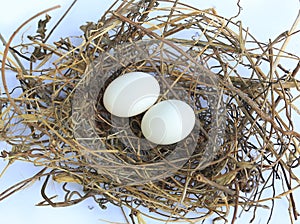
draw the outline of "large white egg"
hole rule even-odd
[[[104,92],[103,101],[105,108],[112,114],[116,116],[123,117],[129,117],[134,116],[141,113],[145,111],[156,102],[159,96],[160,91],[160,87],[158,82],[152,75],[142,72],[130,72],[132,73],[127,73],[117,78],[110,83]]]
[[[195,115],[193,109],[186,103],[182,101],[178,100],[167,100],[160,102],[150,108],[145,114],[142,119],[141,125],[141,129],[143,134],[145,138],[152,142],[156,144],[160,144],[164,145],[171,144],[178,142],[182,140],[189,135],[193,128],[195,124]]]

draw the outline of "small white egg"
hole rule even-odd
[[[141,125],[141,129],[143,134],[145,138],[154,143],[163,145],[172,144],[178,142],[182,140],[189,135],[193,128],[195,124],[195,115],[193,109],[186,103],[180,100],[166,100],[161,102],[160,102],[150,108],[145,114],[142,119]]]
[[[141,72],[130,72],[132,73],[127,73],[117,78],[110,83],[104,92],[103,101],[105,108],[112,114],[119,117],[129,117],[134,116],[141,113],[145,111],[154,104],[157,100],[159,96],[160,91],[160,87],[158,81],[151,75],[147,73]]]

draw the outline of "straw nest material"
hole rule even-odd
[[[296,219],[298,215],[293,194],[294,185],[300,183],[293,171],[299,164],[299,133],[295,131],[293,122],[299,113],[294,103],[299,96],[296,76],[300,66],[297,55],[288,54],[278,46],[290,37],[291,33],[284,33],[268,44],[258,42],[238,21],[221,17],[212,9],[200,10],[176,1],[116,1],[98,22],[89,22],[80,27],[83,32],[81,45],[76,46],[72,38],[65,38],[51,44],[47,44],[46,26],[50,17],[40,21],[37,35],[28,37],[30,41],[9,49],[17,59],[20,55],[29,61],[30,66],[4,58],[5,67],[2,71],[5,86],[5,69],[16,72],[19,83],[20,94],[15,90],[1,97],[2,111],[1,138],[13,146],[11,151],[2,151],[2,157],[12,162],[16,160],[26,161],[43,168],[38,174],[13,186],[0,195],[1,200],[41,177],[45,177],[41,192],[44,199],[39,205],[65,206],[72,205],[92,196],[103,209],[109,203],[131,209],[131,218],[141,220],[142,214],[158,220],[185,220],[190,223],[202,220],[213,214],[225,220],[231,207],[236,215],[238,207],[244,210],[273,207],[268,201],[280,196],[286,196],[290,203],[291,216]],[[162,89],[159,100],[180,99],[188,103],[194,110],[197,120],[194,130],[187,138],[177,144],[167,145],[154,145],[143,138],[140,128],[142,114],[127,119],[113,116],[106,111],[102,102],[103,93],[107,85],[117,77],[131,71],[142,71],[153,75],[159,82]],[[58,201],[45,193],[50,179],[63,184],[64,200]],[[84,191],[80,192],[68,188],[69,183],[75,183],[82,185]],[[277,62],[285,56],[295,67],[289,68]],[[284,187],[278,190],[274,180],[278,178]],[[263,198],[263,191],[272,191],[271,197]]]

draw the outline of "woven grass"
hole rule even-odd
[[[97,22],[89,22],[80,27],[83,32],[81,45],[75,46],[73,38],[65,38],[51,44],[47,43],[46,27],[49,17],[40,21],[37,35],[30,37],[28,43],[12,46],[7,43],[2,62],[2,73],[4,88],[6,84],[5,71],[11,70],[16,73],[21,93],[17,94],[5,88],[6,94],[1,97],[2,108],[1,137],[13,147],[10,151],[2,151],[1,155],[9,161],[9,165],[16,160],[30,162],[42,169],[38,174],[13,186],[0,194],[0,201],[44,176],[41,193],[45,200],[38,205],[65,206],[73,205],[91,197],[103,208],[110,204],[131,209],[131,223],[136,219],[141,223],[142,215],[158,220],[196,222],[214,215],[225,221],[231,208],[234,212],[233,224],[239,207],[245,211],[260,208],[268,208],[268,202],[285,195],[289,202],[291,219],[297,219],[298,214],[292,191],[298,187],[300,182],[294,171],[299,165],[299,142],[300,134],[296,131],[294,122],[300,114],[296,104],[299,94],[299,83],[296,78],[300,67],[298,56],[285,52],[285,43],[298,32],[292,29],[268,44],[259,42],[234,17],[228,19],[218,15],[213,9],[201,10],[176,1],[116,1]],[[156,77],[162,88],[159,101],[174,98],[184,100],[194,109],[198,122],[190,135],[178,144],[163,146],[155,146],[145,140],[140,130],[141,115],[126,119],[114,118],[103,107],[102,96],[106,86],[116,77],[131,71],[145,71]],[[58,201],[45,193],[51,177],[54,182],[63,183],[64,201]],[[27,58],[30,65],[6,57],[10,46],[12,56]],[[68,189],[68,185],[75,182],[83,187],[83,192]],[[288,59],[294,68],[279,63],[281,58]],[[270,191],[273,197],[263,197],[265,191]],[[285,187],[276,188],[276,179]],[[30,49],[24,54],[22,49]]]

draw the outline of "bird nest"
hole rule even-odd
[[[3,199],[41,177],[45,177],[42,189],[43,202],[38,205],[70,206],[92,196],[102,209],[111,204],[132,209],[130,218],[141,220],[141,214],[159,220],[183,220],[191,222],[205,219],[213,214],[225,220],[231,207],[234,211],[234,220],[239,207],[245,210],[269,207],[268,201],[280,196],[286,196],[291,203],[291,215],[296,219],[298,215],[293,196],[294,183],[300,183],[293,170],[299,166],[298,149],[300,134],[293,129],[293,122],[299,113],[294,103],[298,97],[298,81],[294,78],[300,69],[299,57],[285,52],[276,46],[291,37],[292,32],[285,33],[269,44],[259,43],[239,22],[219,16],[213,9],[200,10],[176,1],[116,1],[97,23],[89,22],[80,27],[83,32],[81,44],[76,46],[73,38],[65,38],[47,45],[46,25],[51,17],[39,21],[37,35],[29,37],[29,42],[14,47],[8,42],[3,58],[2,75],[6,96],[1,98],[2,113],[1,134],[3,139],[13,146],[11,150],[1,152],[2,157],[12,162],[19,159],[43,168],[39,173],[11,187],[0,195]],[[141,129],[142,114],[127,118],[121,118],[111,115],[103,105],[103,94],[107,86],[117,77],[132,71],[148,72],[158,80],[161,90],[158,101],[177,99],[184,101],[194,109],[196,124],[190,135],[180,142],[169,145],[155,145],[144,138]],[[45,192],[50,179],[63,184],[65,196],[63,201],[57,201]],[[6,88],[5,70],[16,72],[22,93],[11,92]],[[291,70],[278,63],[284,56],[296,66]],[[271,190],[275,196],[263,199],[261,194],[273,185]],[[67,186],[74,182],[84,187],[81,193]],[[280,178],[285,190],[276,188],[272,180]],[[29,61],[29,67],[17,60],[20,55]],[[9,49],[16,60],[6,58]],[[23,49],[27,49],[27,53],[21,54]]]

